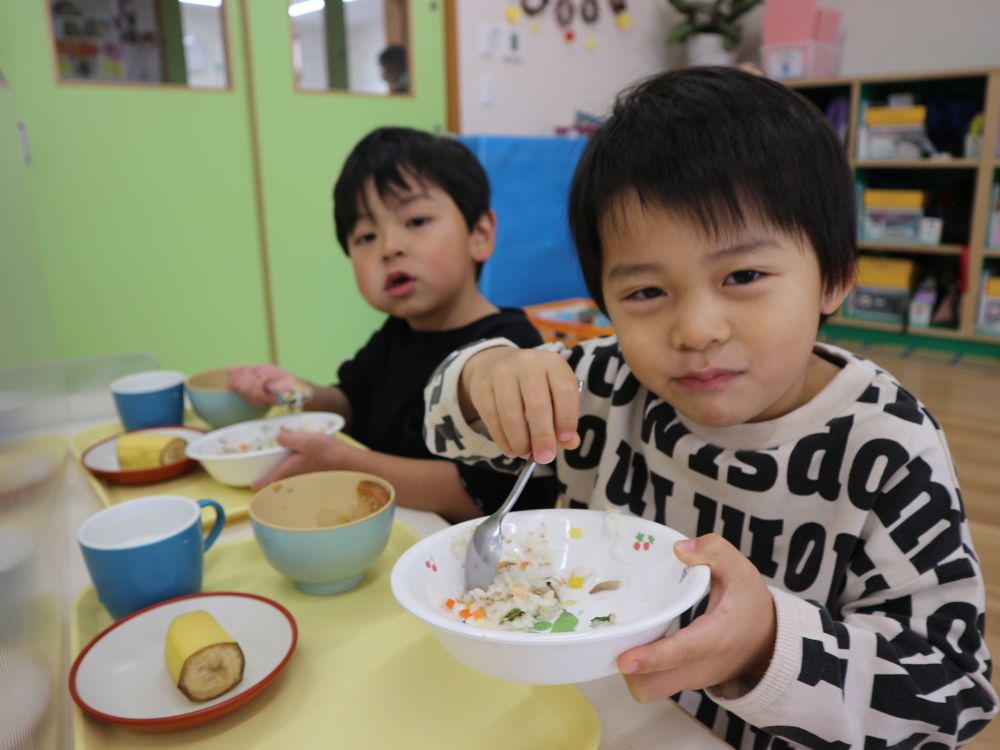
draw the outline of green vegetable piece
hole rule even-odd
[[[613,621],[613,613],[605,616],[593,617],[590,621],[591,627],[596,627],[607,624],[611,624]]]
[[[537,621],[534,623],[533,630],[541,632],[552,628],[552,623],[545,621]]]
[[[574,631],[579,621],[577,617],[571,613],[564,610],[558,617],[552,626],[552,632],[570,632]]]
[[[502,622],[511,622],[519,617],[525,613],[519,608],[513,608],[504,615],[501,619]]]

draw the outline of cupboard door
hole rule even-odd
[[[385,125],[401,125],[431,130],[444,128],[446,109],[443,12],[441,2],[401,2],[397,0],[291,0],[246,0],[248,49],[264,237],[278,362],[303,377],[323,382],[335,381],[338,365],[360,348],[381,322],[382,315],[368,307],[356,289],[350,263],[337,242],[332,221],[332,187],[351,147],[372,128]],[[408,67],[409,90],[390,92],[379,65],[380,54],[391,45],[403,46]],[[409,44],[399,45],[401,33]]]
[[[221,15],[229,48],[226,88],[194,90],[196,64],[184,83],[136,74],[150,55],[126,65],[133,45],[93,44],[110,55],[84,63],[68,52],[64,39],[85,40],[118,28],[107,19],[83,10],[108,6],[97,2],[73,3],[32,2],[0,3],[0,47],[4,73],[18,99],[18,117],[27,125],[32,159],[26,178],[57,358],[70,358],[148,350],[166,367],[191,372],[234,362],[267,360],[269,352],[260,245],[256,221],[247,87],[240,30],[242,21],[239,0],[219,0],[211,10]],[[81,10],[76,28],[67,29],[66,19],[52,17],[71,5]],[[81,71],[100,71],[103,76],[81,81]],[[160,0],[159,7],[178,6],[177,0]],[[155,33],[146,46],[170,37]]]

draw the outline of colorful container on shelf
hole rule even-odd
[[[903,258],[886,258],[863,256],[858,259],[857,282],[848,299],[845,313],[847,317],[879,322],[902,324],[909,302],[910,292],[915,266],[914,261]]]
[[[838,40],[842,15],[837,11],[818,7],[816,0],[767,0],[764,9],[764,19],[762,39],[762,57],[764,72],[770,77],[776,79],[799,79],[826,78],[835,75],[838,61]]]
[[[939,217],[924,216],[925,192],[920,190],[894,189],[896,190],[864,188],[862,198],[863,207],[862,216],[862,237],[868,240],[893,242],[899,241],[925,245],[936,245],[940,243],[943,223]]]
[[[1000,334],[1000,270],[997,275],[992,275],[990,271],[985,271],[982,278],[977,319],[977,327],[981,332],[993,334]]]

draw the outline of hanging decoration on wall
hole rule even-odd
[[[535,34],[539,34],[541,30],[541,24],[536,21],[530,24],[531,31]]]
[[[542,12],[547,6],[549,4],[549,0],[521,0],[521,6],[525,13],[530,16],[534,16]]]
[[[581,16],[586,23],[593,24],[598,20],[599,14],[599,9],[597,0],[583,0],[580,9]]]
[[[572,0],[558,0],[555,7],[556,20],[561,27],[566,28],[572,23],[575,12]]]
[[[575,41],[576,37],[575,31],[571,29],[567,29],[564,33],[564,38],[566,42],[571,43]]]
[[[516,25],[520,19],[522,12],[520,7],[516,6],[509,6],[504,9],[504,14],[508,22],[512,25]]]
[[[585,46],[588,51],[593,51],[598,47],[598,42],[597,37],[591,36],[586,38],[585,42]]]

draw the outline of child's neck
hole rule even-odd
[[[487,316],[498,312],[498,308],[483,296],[476,287],[475,292],[462,295],[451,305],[446,308],[424,316],[407,318],[407,323],[415,330],[427,332],[437,332],[457,329],[466,326]]]

